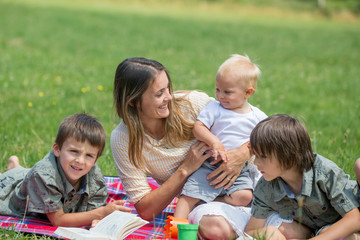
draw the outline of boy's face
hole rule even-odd
[[[86,175],[91,169],[95,164],[97,159],[97,155],[99,150],[98,148],[91,145],[87,140],[83,143],[76,140],[72,137],[68,137],[63,144],[61,150],[56,143],[53,145],[53,149],[55,156],[59,158],[60,164],[66,176],[68,181],[74,186],[78,183],[82,176]]]
[[[281,169],[281,167],[277,158],[273,157],[274,156],[264,157],[256,156],[254,162],[258,169],[261,173],[266,181],[271,181],[277,178],[277,177],[281,177],[281,175],[283,172]]]
[[[247,92],[248,89],[244,86],[242,86],[241,81],[237,78],[236,74],[227,73],[220,75],[218,74],[216,77],[216,90],[215,95],[217,99],[220,103],[222,107],[231,110],[237,110],[242,108],[247,101],[250,96]]]

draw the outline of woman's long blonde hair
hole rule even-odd
[[[116,70],[114,85],[114,104],[118,115],[124,122],[128,128],[129,136],[129,146],[128,153],[130,161],[138,168],[145,168],[142,153],[144,142],[144,128],[139,116],[137,107],[139,103],[141,104],[143,94],[151,84],[160,71],[164,71],[169,79],[169,92],[173,97],[168,106],[170,114],[165,120],[165,143],[174,146],[181,141],[194,139],[192,132],[193,122],[187,119],[181,109],[181,106],[191,107],[190,102],[183,97],[178,98],[174,98],[172,83],[167,69],[160,63],[155,60],[137,57],[126,59],[120,63]]]

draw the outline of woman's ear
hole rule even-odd
[[[130,101],[129,104],[131,107],[134,107],[133,101]],[[127,102],[129,98],[129,97],[127,95],[126,100]]]
[[[60,148],[58,144],[56,143],[54,143],[52,148],[55,156],[58,157],[60,156]]]

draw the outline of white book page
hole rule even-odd
[[[56,231],[55,230],[55,234],[71,239],[101,239],[105,240],[105,239],[109,240],[111,239],[110,237],[100,233],[96,232],[91,232],[88,230],[81,228],[62,227],[58,227]]]
[[[122,230],[127,223],[137,217],[135,214],[127,213],[126,212],[114,211],[114,212],[104,218],[100,221],[99,221],[95,227],[90,229],[91,232],[99,232],[110,236],[114,239],[116,239],[121,230]]]
[[[125,226],[124,227],[121,231],[121,232],[120,236],[122,237],[121,239],[126,237],[134,231],[144,225],[148,223],[148,221],[146,221],[140,218],[134,218]],[[119,237],[118,235],[118,239],[120,239]]]

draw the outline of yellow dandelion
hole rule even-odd
[[[58,103],[54,100],[53,102],[52,100],[52,104],[55,105]]]
[[[86,88],[81,88],[81,92],[85,93],[87,90]]]
[[[100,91],[104,90],[103,89],[103,86],[102,85],[98,85],[97,89]]]
[[[44,93],[43,92],[39,92],[38,96],[39,94],[39,97],[43,97],[44,95]]]
[[[61,81],[61,77],[60,76],[56,76],[55,81],[58,83],[62,82]]]
[[[27,103],[28,107],[32,107],[33,106],[32,102],[28,102],[28,105]]]

